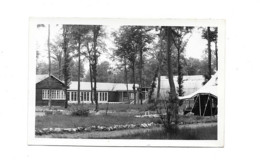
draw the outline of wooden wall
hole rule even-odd
[[[58,90],[65,89],[65,88],[64,84],[63,84],[56,79],[52,77],[49,77],[44,80],[36,84],[36,103],[37,107],[39,104],[39,106],[48,105],[48,100],[42,100],[42,90],[45,89],[49,89],[49,82],[50,80],[51,89],[55,89]],[[52,100],[52,105],[57,106],[64,106],[64,104],[65,100]]]

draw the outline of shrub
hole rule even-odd
[[[45,115],[53,115],[53,112],[48,110],[49,111],[45,111]]]
[[[87,117],[89,114],[89,109],[85,107],[87,106],[81,105],[77,105],[79,106],[74,106],[70,109],[72,109],[72,114],[70,115],[75,116],[83,116]]]

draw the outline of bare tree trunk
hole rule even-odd
[[[93,77],[92,62],[92,58],[94,57],[91,57],[91,52],[89,48],[89,44],[87,42],[87,49],[89,57],[88,56],[89,62],[89,69],[90,77],[91,91],[90,96],[91,104],[93,104]]]
[[[97,112],[99,110],[98,105],[98,96],[97,89],[96,74],[96,67],[94,67],[93,70],[93,74],[94,78],[93,76],[94,84],[94,89],[93,87],[94,94],[94,98],[96,106],[95,111]]]
[[[182,68],[180,60],[181,54],[180,48],[181,50],[180,46],[178,49],[177,47],[177,55],[178,53],[177,57],[178,55],[177,61],[178,77],[178,82],[177,80],[178,84],[178,96],[183,96],[184,93],[183,88],[183,81]],[[179,101],[179,105],[180,107],[183,103],[182,101]]]
[[[211,77],[211,46],[210,31],[210,27],[207,27],[207,33],[208,47],[208,70],[209,80]]]
[[[48,48],[48,53],[49,67],[49,80],[48,82],[49,86],[48,84],[49,88],[49,96],[48,105],[50,110],[52,105],[51,103],[52,99],[50,98],[52,98],[51,93],[52,89],[51,88],[51,84],[50,80],[51,82],[51,76],[50,78],[51,74],[51,62],[50,47],[50,24],[48,24],[48,38],[47,42]]]
[[[217,40],[216,38],[215,44],[215,48],[216,62],[216,69],[218,72],[218,49],[217,44]]]
[[[167,42],[167,53],[166,51],[168,64],[167,66],[168,70],[168,74],[170,87],[170,98],[172,99],[176,98],[177,94],[176,96],[176,91],[173,79],[172,61],[171,58],[171,28],[169,27],[166,28]]]
[[[143,81],[142,76],[142,70],[143,56],[142,58],[143,55],[142,48],[140,48],[140,61],[139,76],[139,80],[140,78],[139,82],[140,80],[139,87],[139,96],[140,100],[139,98],[141,105],[143,104],[143,100],[142,87],[143,87],[142,84]]]
[[[136,96],[135,83],[136,83],[135,76],[135,62],[133,62],[133,69],[132,67],[133,75],[133,84],[134,98],[134,104],[136,104]]]
[[[158,67],[158,72],[157,76],[158,78],[157,93],[157,100],[159,100],[160,96],[161,79],[160,77],[161,75],[161,68],[162,62],[163,56],[162,58],[163,54],[162,56],[163,46],[163,41],[162,37],[163,38],[162,34],[162,30],[160,30],[160,51],[158,55],[158,64],[159,62]]]
[[[80,76],[81,70],[80,72],[81,68],[80,69],[81,64],[80,51],[81,41],[79,40],[81,40],[79,36],[78,41],[78,96],[77,94],[78,98],[78,104],[80,104]]]
[[[177,96],[175,87],[173,79],[172,61],[171,56],[171,45],[172,47],[171,40],[172,40],[171,35],[171,27],[166,27],[165,30],[166,28],[167,44],[167,48],[166,52],[167,56],[168,66],[167,64],[168,70],[168,76],[170,88],[169,99],[170,105],[170,109],[173,114],[174,114],[175,120],[175,124],[177,124],[177,117],[178,111],[177,100]],[[168,115],[168,122],[170,119],[170,115]],[[170,127],[169,125],[168,127]]]
[[[61,69],[62,71],[61,67],[62,69],[61,64],[62,63],[61,58],[58,63],[59,73],[58,79],[59,78],[61,81]]]
[[[130,104],[130,100],[128,86],[128,76],[127,69],[126,58],[124,55],[124,62],[125,76],[125,82],[127,90],[128,103],[129,102]]]
[[[157,75],[158,79],[157,92],[157,99],[158,101],[160,97],[160,93],[161,79],[160,80],[161,73],[161,64],[159,61],[158,70],[158,74]]]
[[[63,27],[63,43],[64,59],[63,72],[65,87],[66,85],[64,92],[65,90],[65,100],[64,107],[67,108],[68,106],[68,95],[67,93],[69,77],[70,73],[69,72],[69,59],[67,51],[68,44],[67,37],[67,28],[64,24]]]
[[[89,65],[90,77],[91,91],[90,97],[91,101],[91,104],[93,104],[93,83],[92,70],[92,66],[91,68],[92,64],[91,66],[91,60],[89,60]]]
[[[96,88],[97,88],[97,79],[96,81],[97,73],[97,67],[96,69],[97,65],[97,39],[99,34],[100,26],[94,26],[93,35],[93,42],[94,46],[93,44],[94,50],[93,48],[94,53],[93,51],[94,55],[93,53],[94,59],[94,63],[92,67],[93,67],[93,72],[94,88],[94,98],[96,106],[95,111],[98,111],[99,110],[98,103],[98,96]]]

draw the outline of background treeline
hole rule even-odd
[[[122,60],[117,55],[118,51],[115,49],[111,58],[115,63],[117,65],[111,65],[108,61],[104,61],[97,64],[97,81],[100,82],[125,83],[125,75],[124,68]],[[185,55],[185,49],[182,54],[180,64],[181,62],[183,67],[182,71],[183,75],[202,75],[206,76],[208,73],[208,51],[206,47],[205,48],[204,55],[202,55],[202,59],[199,59],[191,57],[187,58]],[[143,80],[144,86],[150,86],[156,69],[158,64],[157,61],[156,53],[158,53],[158,41],[153,41],[150,45],[148,51],[143,54]],[[52,74],[58,78],[62,80],[64,79],[62,68],[63,57],[62,44],[62,37],[58,37],[54,42],[50,44],[51,54],[51,58]],[[71,57],[73,57],[70,61],[70,77],[71,81],[78,81],[78,74],[80,73],[80,77],[82,81],[90,81],[90,70],[86,67],[89,62],[88,57],[83,57],[80,63],[80,72],[78,66],[79,65],[76,51],[72,51]],[[48,74],[48,62],[42,61],[37,61],[36,66],[36,74]],[[212,51],[212,74],[217,68],[216,51],[215,47]],[[173,74],[178,76],[177,64],[177,57],[173,55],[172,57],[173,65]],[[129,83],[133,83],[133,73],[128,64],[126,67],[128,71],[127,79],[129,80]],[[167,75],[167,65],[162,65],[161,71],[161,75]],[[206,32],[204,29],[203,33],[202,38],[206,39]],[[76,44],[69,46],[75,50]],[[114,36],[119,35],[117,31],[112,34]],[[37,50],[37,57],[41,55]],[[138,75],[135,75],[135,78],[138,79]],[[155,35],[154,40],[158,40]],[[140,63],[137,58],[136,63]],[[103,51],[108,51],[103,48]],[[156,34],[156,30],[153,34]],[[164,56],[165,62],[166,60]],[[104,42],[103,45],[104,48]]]
[[[112,66],[108,61],[104,61],[97,65],[97,82],[125,83],[124,72],[121,66],[118,66],[114,68]],[[208,70],[208,60],[206,54],[203,59],[199,59],[190,57],[188,58],[184,57],[184,67],[183,71],[184,75],[206,75]],[[150,59],[145,62],[144,68],[144,81],[146,87],[151,85],[153,75],[157,66],[156,60]],[[70,63],[71,73],[71,81],[77,81],[78,75],[78,61],[73,59]],[[63,79],[63,73],[59,73],[60,71],[59,66],[59,62],[53,59],[52,64],[52,74],[58,78]],[[48,62],[38,62],[37,64],[36,73],[39,74],[48,74]],[[83,81],[90,81],[89,72],[90,71],[86,71],[83,65],[84,61],[86,63],[84,60],[81,64],[81,69],[80,74]],[[216,64],[215,57],[213,57],[212,66],[212,73],[216,68]],[[163,65],[162,75],[167,75],[167,70],[166,65]],[[132,72],[129,72],[128,78],[130,83],[132,83]],[[177,75],[177,70],[175,66],[173,66],[173,71],[174,75]]]

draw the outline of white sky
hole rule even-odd
[[[201,30],[197,28],[195,28],[192,33],[190,37],[185,50],[186,52],[186,58],[191,57],[195,58],[202,59],[204,52],[207,43],[206,40],[201,38]],[[47,62],[48,57],[47,50],[47,27],[42,27],[44,28],[38,28],[37,32],[36,41],[36,46],[40,53],[39,60],[39,61],[43,61]],[[112,53],[111,49],[114,48],[113,39],[111,35],[111,33],[119,28],[119,26],[106,26],[105,29],[107,33],[107,37],[104,39],[105,41],[108,52],[101,55],[100,58],[99,62],[105,61],[109,61],[113,67],[115,65],[115,64],[116,63],[111,61],[110,56]],[[51,42],[53,42],[56,38],[58,36],[62,33],[61,30],[61,26],[59,25],[51,25],[51,35],[50,33],[51,38]]]

